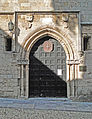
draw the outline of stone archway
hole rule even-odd
[[[59,32],[60,30],[56,27],[54,27],[54,28],[47,25],[42,27],[41,27],[30,33],[29,32],[29,36],[28,34],[27,36],[24,40],[23,44],[22,45],[26,51],[27,50],[29,53],[32,47],[35,43],[36,41],[43,37],[48,36],[52,37],[58,40],[63,47],[66,53],[67,59],[67,60],[74,59],[74,52],[76,52],[76,48],[75,50],[74,47],[70,44],[72,44],[71,41],[72,43],[71,39],[68,38],[68,35],[66,35],[66,32],[62,31],[63,32]],[[29,55],[28,53],[28,57],[29,59]]]
[[[75,55],[73,54],[76,54],[76,48],[75,50],[73,46],[71,46],[71,41],[66,34],[66,32],[65,34],[62,30],[62,33],[58,31],[60,30],[57,28],[53,28],[52,26],[52,28],[48,26],[44,26],[46,27],[42,27],[34,31],[32,32],[34,33],[30,33],[24,40],[23,46],[26,51],[27,51],[26,55],[26,59],[30,60],[29,59],[29,55],[31,50],[35,43],[41,39],[42,38],[46,36],[52,37],[53,38],[57,40],[62,46],[63,47],[66,54],[66,68],[67,72],[66,77],[66,81],[68,82],[67,87],[67,97],[74,96],[75,90],[73,84],[71,88],[69,83],[71,79],[72,80],[75,79],[76,75],[77,77],[78,71],[78,65],[77,63],[73,63],[75,62],[75,57],[74,57]],[[29,78],[27,75],[26,82],[27,86],[26,87],[27,97],[29,97]],[[27,68],[27,72],[25,73],[29,74],[29,68]],[[71,92],[72,89],[72,94]],[[29,67],[28,65],[27,67]]]

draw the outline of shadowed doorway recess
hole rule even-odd
[[[30,63],[29,64],[29,97],[67,97],[67,91],[66,74],[66,55],[64,50],[60,43],[56,40],[51,37],[47,36],[42,38],[35,43],[31,50],[29,58]]]

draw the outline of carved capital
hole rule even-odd
[[[67,60],[67,64],[70,65],[75,65],[73,64],[77,65],[80,64],[79,60]]]
[[[78,53],[80,57],[84,56],[84,51],[79,51]]]

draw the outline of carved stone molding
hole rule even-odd
[[[24,59],[19,59],[21,60],[17,60],[17,64],[19,65],[23,64],[24,65],[29,64],[28,60]]]
[[[73,64],[77,65],[80,64],[80,61],[78,60],[68,60],[65,62],[69,65],[75,65]]]

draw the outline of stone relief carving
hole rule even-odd
[[[25,18],[28,23],[28,28],[30,29],[32,27],[32,23],[34,18],[33,14],[32,16],[26,16],[26,18]]]
[[[62,14],[62,19],[64,22],[68,22],[69,18],[69,15],[67,14]]]
[[[29,22],[33,22],[34,16],[33,15],[31,16],[25,16],[25,20],[27,20]]]
[[[64,12],[61,16],[57,16],[56,23],[62,26],[64,27],[62,28],[68,28],[69,15],[65,13]]]
[[[34,15],[28,16],[30,15],[25,15],[25,20],[23,24],[22,25],[26,30],[30,29],[32,27],[32,23],[34,19]]]
[[[85,63],[85,56],[84,51],[79,51],[80,60],[80,64],[84,65]]]

